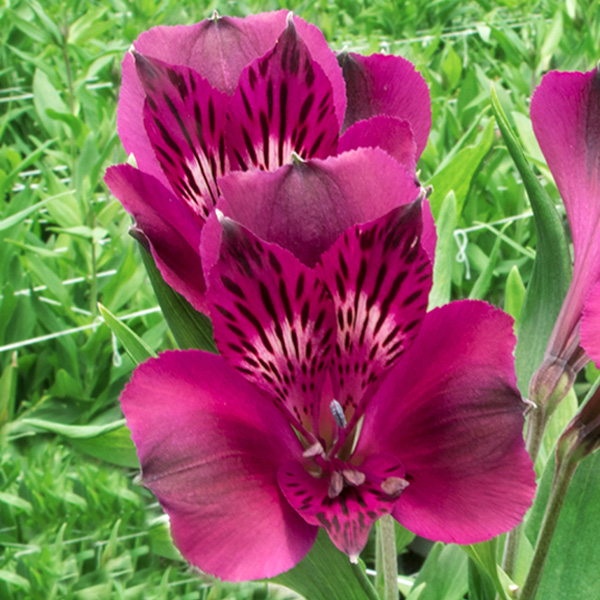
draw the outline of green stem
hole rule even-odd
[[[530,456],[533,463],[535,464],[540,449],[547,420],[545,408],[539,406],[531,414],[528,422],[526,440],[526,448]],[[522,524],[520,524],[507,534],[504,553],[502,563],[503,570],[511,577],[513,577],[517,561],[522,533]]]
[[[374,588],[360,564],[351,563],[351,567],[359,583],[366,594],[366,600],[380,600]]]
[[[534,600],[542,577],[544,567],[554,533],[567,492],[570,483],[578,463],[567,455],[564,460],[558,465],[548,503],[534,552],[532,562],[519,596],[519,600]]]
[[[90,289],[90,308],[94,319],[97,315],[98,307],[97,263],[96,248],[96,243],[94,238],[95,220],[95,214],[93,205],[90,204],[89,211],[89,216],[91,221],[90,226],[92,231],[91,244],[91,266]]]
[[[397,556],[394,519],[389,515],[384,515],[379,521],[379,535],[380,543],[377,549],[380,553],[380,564],[383,571],[384,595],[384,600],[398,600],[399,596],[398,580]]]
[[[380,598],[383,598],[385,591],[384,574],[382,550],[381,529],[380,524],[377,524],[376,529],[375,552],[375,588]]]
[[[534,465],[535,465],[541,446],[545,429],[547,424],[548,416],[546,409],[539,405],[531,414],[528,424],[526,440],[526,448]]]

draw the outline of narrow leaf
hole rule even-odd
[[[152,285],[165,318],[174,337],[180,348],[185,349],[195,348],[215,353],[217,352],[213,337],[211,321],[207,316],[197,311],[179,294],[172,289],[163,279],[150,254],[140,245],[141,254]]]
[[[20,422],[25,425],[28,425],[46,431],[62,435],[68,438],[89,438],[113,431],[125,425],[125,420],[123,419],[103,425],[85,425],[81,426],[75,425],[70,425],[41,419],[27,418],[23,418]]]
[[[12,419],[16,399],[17,367],[16,352],[14,352],[10,362],[4,370],[0,379],[0,428],[8,421]]]
[[[70,438],[69,442],[79,451],[109,463],[128,468],[139,468],[139,462],[129,429],[124,426],[95,437],[83,438]]]
[[[434,218],[438,218],[442,204],[450,191],[454,191],[456,197],[457,215],[460,215],[470,187],[471,182],[481,162],[492,146],[494,135],[493,120],[490,120],[481,135],[479,141],[475,144],[464,148],[448,163],[435,173],[430,183],[433,187],[433,191],[430,201],[431,208]]]
[[[502,241],[502,237],[498,236],[495,242],[484,269],[480,274],[473,287],[469,295],[469,299],[483,299],[486,295],[490,287],[493,275],[493,271],[496,265],[500,247]]]
[[[413,590],[408,596],[407,600],[445,600],[462,600],[467,591],[468,583],[468,559],[458,546],[436,543],[430,552],[414,584]]]
[[[435,258],[433,270],[433,285],[429,298],[429,310],[444,305],[450,301],[453,265],[456,253],[456,244],[454,240],[454,233],[457,223],[457,214],[456,197],[452,189],[443,201],[440,211],[436,220],[437,241]]]
[[[50,201],[53,198],[47,198],[8,217],[0,221],[0,232],[5,230],[15,225],[24,220],[31,214],[37,211]]]
[[[359,565],[352,566],[347,556],[339,551],[332,543],[324,530],[320,529],[317,538],[313,547],[306,557],[294,568],[269,580],[271,582],[283,585],[297,592],[310,600],[377,600],[376,592]],[[357,577],[357,570],[361,571]]]
[[[536,598],[546,600],[557,600],[590,599],[598,597],[598,567],[600,563],[600,544],[598,544],[598,532],[600,525],[600,504],[597,500],[600,496],[600,452],[596,452],[582,461],[575,472],[566,497],[552,541]],[[530,538],[535,537],[547,500],[555,466],[551,459],[546,467],[534,506],[532,517],[526,531]]]
[[[541,185],[530,167],[501,107],[494,89],[492,88],[491,101],[495,116],[507,148],[521,176],[533,210],[537,235],[537,251],[532,274],[525,297],[517,336],[518,340],[516,350],[516,368],[519,386],[524,395],[528,394],[529,381],[542,360],[549,337],[557,317],[571,278],[570,258],[566,239],[561,220],[551,200]]]
[[[115,335],[126,351],[135,363],[139,364],[151,357],[157,357],[156,353],[147,345],[145,341],[141,338],[99,302],[98,307],[103,318],[107,325]]]
[[[515,319],[515,327],[518,327],[520,320],[520,316],[524,300],[526,290],[521,277],[517,266],[513,265],[506,280],[505,295],[504,310]]]
[[[460,547],[469,557],[473,563],[473,566],[479,571],[481,575],[487,575],[492,583],[496,592],[502,600],[509,600],[508,594],[502,582],[500,575],[501,570],[497,563],[497,539],[475,544]]]

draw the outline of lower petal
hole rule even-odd
[[[309,524],[320,526],[324,528],[337,548],[348,555],[354,564],[366,544],[371,527],[380,516],[391,513],[398,498],[407,485],[403,464],[392,456],[380,455],[369,457],[358,466],[333,459],[332,465],[324,465],[331,470],[326,473],[311,474],[306,470],[304,465],[297,461],[290,462],[280,467],[278,474],[278,481],[283,493],[288,501]]]
[[[489,539],[516,526],[531,504],[535,489],[535,475],[523,441],[524,405],[516,388],[512,351],[514,346],[512,318],[482,302],[461,301],[451,303],[427,314],[418,337],[381,385],[367,410],[356,452],[358,456],[381,452],[393,453],[404,464],[409,485],[395,506],[393,516],[409,529],[422,536],[450,543],[470,544]]]
[[[292,430],[276,408],[253,386],[244,380],[220,357],[197,351],[164,353],[138,367],[121,397],[121,402],[142,466],[143,482],[157,497],[170,518],[173,539],[185,558],[202,570],[227,580],[235,581],[271,577],[292,567],[302,559],[314,542],[317,530],[298,516],[279,491],[276,477],[279,466],[300,454],[301,448]]]

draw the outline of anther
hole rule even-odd
[[[359,471],[355,470],[347,469],[343,469],[342,473],[344,480],[350,485],[357,487],[363,484],[366,480],[365,474]]]
[[[330,409],[333,416],[337,424],[341,429],[345,428],[347,424],[343,410],[339,402],[335,399],[330,402]]]
[[[381,485],[382,490],[389,496],[392,498],[396,498],[399,497],[403,490],[408,487],[409,483],[406,479],[399,477],[389,477],[382,482]]]
[[[344,485],[344,480],[341,473],[335,470],[330,476],[328,492],[328,497],[332,499],[337,497],[342,492]]]
[[[324,448],[320,442],[316,442],[316,443],[306,449],[303,453],[303,457],[307,459],[314,458],[315,456],[324,455]]]

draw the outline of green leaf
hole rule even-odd
[[[145,341],[134,332],[105,307],[99,303],[98,307],[103,318],[106,324],[115,335],[126,351],[136,364],[140,364],[149,358],[157,356],[155,352],[147,345]]]
[[[46,113],[49,117],[55,121],[59,121],[67,125],[71,130],[75,138],[76,138],[81,134],[83,126],[83,122],[75,116],[70,113],[66,112],[59,112],[51,108],[47,108]]]
[[[6,570],[2,569],[0,572],[0,580],[4,581],[14,587],[19,588],[28,592],[31,586],[29,581],[21,576]]]
[[[462,64],[460,58],[451,45],[449,44],[446,56],[442,63],[442,72],[448,81],[449,87],[452,91],[459,84],[462,73]]]
[[[504,308],[505,312],[512,316],[515,321],[515,328],[518,327],[526,290],[521,277],[517,266],[513,264],[506,281]]]
[[[139,468],[139,461],[137,457],[135,446],[132,441],[129,429],[125,425],[98,436],[83,438],[69,438],[69,442],[78,450],[100,460],[123,467],[134,468]]]
[[[38,211],[42,207],[56,197],[52,197],[41,201],[18,212],[0,221],[0,232],[5,230],[15,225],[24,220],[31,214]]]
[[[509,582],[507,577],[498,565],[497,554],[497,538],[484,542],[460,547],[469,557],[480,573],[488,576],[495,590],[502,600],[510,600],[507,591]]]
[[[468,589],[468,562],[467,557],[457,545],[445,545],[441,543],[436,543],[431,550],[416,579],[412,591],[408,596],[407,600],[462,600]]]
[[[125,425],[125,419],[121,419],[117,421],[102,425],[85,425],[81,426],[75,425],[70,425],[41,419],[29,418],[21,418],[20,423],[39,429],[62,435],[68,438],[78,439],[95,437],[115,430]]]
[[[486,296],[491,284],[493,275],[493,271],[496,265],[502,240],[502,236],[498,235],[489,256],[487,259],[485,267],[476,281],[469,295],[469,299],[482,299]],[[503,230],[507,227],[506,225]]]
[[[429,310],[441,306],[450,301],[453,265],[456,254],[456,245],[453,234],[457,224],[457,210],[455,194],[451,189],[443,202],[436,221],[437,242],[433,270],[433,284],[429,299]]]
[[[184,560],[179,551],[175,546],[172,539],[168,525],[162,522],[157,525],[150,528],[148,532],[152,552],[157,555],[174,561],[179,561],[183,562]]]
[[[16,397],[17,373],[18,367],[16,357],[16,352],[14,352],[9,363],[5,368],[0,379],[0,428],[7,422],[12,419]]]
[[[395,531],[396,545],[397,553],[399,554],[413,541],[416,536],[415,534],[404,527],[396,521],[394,521]]]
[[[526,292],[518,330],[515,362],[519,386],[523,394],[527,396],[530,378],[542,361],[548,341],[570,282],[571,274],[570,256],[562,222],[551,200],[537,179],[528,163],[508,122],[495,92],[492,87],[491,102],[497,122],[509,152],[521,176],[533,210],[537,235],[537,250],[532,275]]]
[[[286,586],[311,600],[378,600],[375,590],[368,580],[360,565],[352,565],[346,555],[341,552],[333,545],[325,531],[320,528],[316,541],[309,553],[297,566],[290,570],[267,581]]]
[[[469,600],[496,600],[496,592],[491,580],[476,564],[473,560],[469,558],[468,569],[468,596]]]
[[[565,397],[559,404],[553,413],[551,418],[545,429],[543,438],[538,457],[536,461],[536,469],[539,473],[543,472],[545,465],[552,455],[555,447],[556,442],[577,411],[578,407],[577,397],[573,388],[571,388]]]
[[[68,107],[62,99],[59,93],[53,85],[45,72],[39,69],[36,69],[33,80],[34,106],[41,122],[49,133],[51,137],[57,137],[63,130],[62,126],[59,128],[56,121],[48,114],[47,110],[51,109],[59,113],[68,113]]]
[[[19,496],[4,492],[0,492],[0,504],[8,505],[21,510],[29,514],[32,512],[33,508],[30,502],[24,499]]]
[[[437,220],[444,200],[450,191],[454,191],[456,198],[456,205],[457,217],[461,214],[472,180],[481,162],[492,146],[494,135],[494,121],[490,119],[480,137],[479,141],[473,145],[465,147],[434,175],[430,182],[433,187],[433,191],[430,201],[433,216]]]
[[[28,155],[13,168],[4,178],[0,180],[0,197],[3,197],[8,191],[9,187],[13,185],[19,174],[38,160],[55,141],[54,140],[50,140],[43,143]],[[12,225],[7,225],[3,226],[4,221],[0,221],[0,231]],[[46,198],[43,202],[48,202],[51,198]],[[11,216],[5,220],[10,223]],[[64,195],[63,193],[53,197],[58,197]],[[42,203],[38,203],[36,206],[40,207]],[[17,215],[21,214],[25,211],[20,211]]]
[[[172,289],[164,280],[154,262],[153,257],[140,245],[140,251],[153,288],[164,316],[174,337],[180,348],[185,349],[194,348],[216,353],[217,351],[213,338],[211,321],[207,316],[197,311],[179,294]]]
[[[567,494],[551,544],[543,574],[536,598],[542,600],[561,600],[590,599],[598,597],[598,590],[600,555],[600,546],[598,539],[600,525],[600,452],[596,452],[582,461],[575,472]],[[542,483],[539,487],[534,508],[537,513],[535,520],[539,523],[548,498],[550,484],[554,474],[554,461],[549,461],[544,472]],[[529,527],[528,534],[533,533]]]
[[[540,52],[540,61],[538,67],[538,73],[542,73],[548,69],[554,52],[556,51],[563,36],[563,15],[562,8],[560,8],[551,20],[551,25],[542,45]]]

